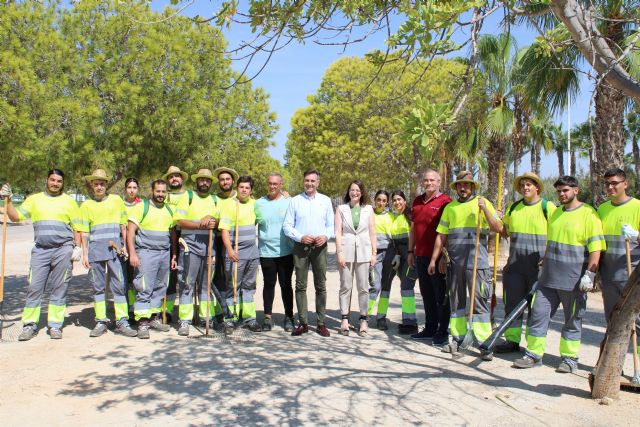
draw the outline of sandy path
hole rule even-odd
[[[471,352],[456,360],[425,343],[416,342],[396,334],[396,324],[400,319],[399,282],[394,282],[390,315],[393,324],[388,332],[372,331],[369,338],[343,337],[334,332],[338,325],[338,276],[333,258],[328,278],[328,325],[334,334],[328,339],[313,333],[295,339],[282,331],[282,304],[277,293],[274,310],[277,327],[270,333],[252,334],[243,330],[230,339],[217,335],[212,339],[183,339],[173,330],[167,334],[153,333],[149,341],[125,338],[110,333],[96,340],[87,336],[93,324],[91,293],[84,270],[77,270],[70,289],[68,317],[62,341],[52,341],[43,331],[27,344],[8,341],[0,344],[1,387],[0,412],[2,425],[274,425],[413,425],[636,425],[638,395],[622,392],[620,401],[609,407],[591,401],[586,377],[597,358],[597,346],[604,330],[601,297],[597,294],[590,295],[579,374],[565,375],[557,374],[560,313],[555,317],[543,368],[521,371],[510,368],[514,355],[483,363]],[[10,227],[7,255],[7,291],[5,307],[9,319],[19,318],[28,268],[31,227]],[[18,324],[5,330],[9,340],[14,339]],[[630,357],[624,370],[632,372]],[[418,303],[419,320],[423,313]]]

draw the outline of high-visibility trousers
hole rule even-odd
[[[542,287],[536,291],[532,301],[530,315],[528,319],[527,338],[527,354],[536,359],[541,358],[545,352],[546,346],[546,339],[550,320],[555,314],[560,304],[562,303],[565,321],[561,332],[560,345],[560,356],[577,359],[581,341],[582,321],[586,310],[587,294],[577,289],[569,291]]]
[[[165,296],[169,278],[170,266],[170,250],[162,250],[138,249],[137,253],[140,260],[140,265],[136,270],[136,275],[134,279],[134,285],[137,291],[134,312],[136,320],[144,319],[149,319],[152,314],[156,314],[162,311],[163,300]]]
[[[448,269],[447,281],[451,311],[449,327],[452,338],[461,343],[468,331],[467,320],[467,293],[471,294],[473,271],[465,265],[461,265],[451,262]],[[476,283],[474,307],[472,318],[472,327],[475,340],[479,342],[485,341],[490,335],[492,331],[490,320],[490,303],[492,291],[492,273],[490,269],[476,269]]]
[[[40,318],[41,302],[44,291],[48,287],[50,291],[48,310],[48,326],[54,328],[61,328],[64,320],[66,305],[66,293],[72,274],[72,263],[71,258],[73,247],[71,244],[58,247],[50,248],[35,247],[32,249],[26,301],[22,317],[23,325],[37,325]]]
[[[116,321],[126,319],[128,319],[128,307],[126,291],[126,285],[121,261],[116,256],[112,259],[92,262],[90,264],[89,276],[94,289],[94,301],[95,317],[96,321],[108,321],[107,311],[105,297],[107,283],[106,282],[108,277],[110,288],[114,298],[114,308]]]

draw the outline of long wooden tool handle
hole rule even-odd
[[[7,201],[8,203],[8,196],[5,196],[4,201],[3,223],[2,226],[2,253],[1,260],[0,283],[0,302],[4,302],[4,289],[5,267],[6,241],[7,230],[8,212]]]
[[[240,202],[236,200],[236,207],[235,230],[235,234],[234,249],[236,253],[236,257],[239,257],[238,249],[239,229],[239,218]],[[234,265],[233,289],[234,305],[234,312],[236,311],[237,299],[237,289],[238,267],[239,260]]]
[[[479,206],[478,213],[478,218],[476,230],[475,247],[474,259],[472,281],[471,293],[470,297],[471,301],[470,304],[469,317],[469,321],[472,322],[473,318],[473,314],[475,302],[475,298],[476,280],[477,273],[478,255],[480,243],[480,238],[482,218],[482,210]]]
[[[208,251],[207,262],[207,299],[206,318],[205,331],[206,335],[209,335],[210,306],[211,302],[210,298],[211,292],[211,283],[212,261],[213,237],[213,230],[209,229]]]
[[[496,303],[496,286],[498,265],[498,261],[500,241],[500,234],[496,232],[494,251],[493,279],[492,295],[491,306],[491,316],[493,320],[493,314]],[[503,177],[503,163],[502,160],[499,164],[498,186],[497,199],[497,210],[501,210],[502,208]]]
[[[636,319],[634,318],[631,325],[631,335],[632,349],[634,368],[634,376],[638,374],[640,366],[640,359],[638,355],[637,339],[636,328]],[[626,261],[628,277],[630,277],[632,273],[631,258],[631,254],[630,243],[629,239],[625,239]]]

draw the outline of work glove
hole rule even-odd
[[[0,197],[3,198],[7,197],[10,198],[12,197],[12,191],[11,186],[7,183],[6,183],[1,187],[0,192]]]
[[[630,240],[630,241],[634,241],[638,240],[640,233],[638,230],[636,230],[628,224],[623,224],[622,227],[622,234],[624,238]]]
[[[589,292],[594,289],[593,288],[594,286],[593,281],[595,276],[595,272],[586,271],[585,272],[581,279],[580,280],[579,287],[582,292]]]
[[[399,269],[400,265],[400,259],[401,259],[400,255],[395,255],[391,263],[392,268],[397,271]]]
[[[80,246],[76,246],[75,248],[74,246],[72,253],[71,260],[76,262],[81,260],[82,254],[82,249]]]

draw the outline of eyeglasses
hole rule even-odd
[[[606,188],[612,186],[610,187],[615,187],[625,181],[609,181],[604,183],[604,187]]]

